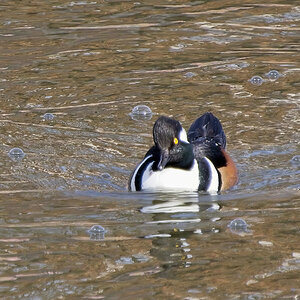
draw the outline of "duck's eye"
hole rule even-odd
[[[178,140],[175,136],[174,140],[173,140],[175,145],[179,144],[178,143]]]

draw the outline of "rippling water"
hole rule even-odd
[[[300,270],[300,150],[300,91],[300,6],[294,1],[245,2],[225,1],[138,2],[134,1],[19,1],[3,0],[0,4],[0,137],[1,141],[0,204],[0,294],[3,299],[187,299],[253,299],[276,298],[296,299],[300,294],[299,282]],[[175,117],[187,129],[197,116],[211,110],[221,121],[228,139],[228,150],[238,166],[240,178],[237,186],[221,195],[212,196],[195,193],[170,194],[128,193],[126,189],[129,174],[151,145],[153,121],[161,114]],[[132,119],[131,111],[136,105],[147,105],[152,111],[152,117]],[[237,218],[245,221],[246,227],[231,226]]]

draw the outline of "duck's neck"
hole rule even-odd
[[[171,153],[170,158],[170,160],[166,166],[166,168],[169,167],[178,168],[187,170],[191,168],[194,164],[194,157],[192,145],[188,143],[181,143],[180,147],[184,148],[183,149],[183,150],[179,152]]]

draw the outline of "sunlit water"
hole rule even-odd
[[[300,7],[297,1],[242,2],[222,1],[139,2],[135,1],[5,1],[0,2],[0,136],[1,140],[0,205],[0,297],[4,299],[255,299],[274,298],[297,299],[300,294],[300,145]],[[157,117],[163,114],[175,117],[187,129],[196,118],[206,111],[212,111],[221,121],[228,139],[228,150],[238,166],[240,179],[236,187],[220,195],[210,195],[194,193],[128,193],[126,189],[130,173],[152,144],[152,126]]]

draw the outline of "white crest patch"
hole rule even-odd
[[[179,134],[179,140],[184,142],[189,143],[187,139],[187,134],[184,128],[182,128]]]

